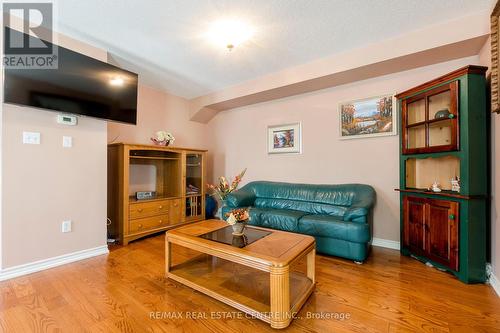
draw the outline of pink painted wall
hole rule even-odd
[[[176,139],[173,146],[199,148],[208,148],[208,143],[206,139],[207,135],[207,125],[189,120],[189,102],[184,98],[169,94],[141,84],[140,83],[138,95],[138,120],[136,126],[110,122],[108,124],[108,141],[151,144],[150,138],[156,131],[163,130],[171,132]]]
[[[2,269],[80,251],[106,246],[106,150],[107,130],[105,121],[91,118],[80,118],[78,126],[64,126],[56,123],[56,113],[29,108],[3,104],[1,112],[2,124],[1,148],[2,152],[2,188],[1,241]],[[107,52],[66,37],[59,34],[59,44],[103,61],[107,60]],[[22,131],[40,132],[41,136],[41,145],[22,145]],[[69,233],[61,233],[61,224],[63,220],[73,220],[73,231]],[[62,148],[62,135],[73,137],[73,148]]]
[[[336,184],[343,183],[363,183],[372,185],[377,193],[377,202],[374,214],[374,237],[399,242],[399,194],[393,190],[399,186],[399,171],[398,156],[399,136],[393,136],[363,139],[339,140],[339,120],[337,107],[340,102],[402,91],[468,64],[478,64],[479,58],[474,56],[349,84],[306,94],[221,112],[215,116],[208,125],[211,144],[210,149],[213,159],[212,177],[216,178],[220,175],[234,175],[246,166],[248,170],[243,182],[258,180],[269,180],[291,182]],[[303,153],[299,155],[267,155],[267,125],[294,123],[298,121],[302,122],[302,135]]]
[[[3,268],[11,267],[57,256],[102,246],[106,246],[106,164],[106,121],[89,118],[80,118],[78,126],[65,126],[56,123],[56,113],[9,105],[3,105],[3,192],[2,240]],[[22,144],[22,131],[41,132],[41,145]],[[73,220],[73,230],[69,233],[61,233],[61,224],[63,220]],[[62,136],[71,136],[73,140],[73,148],[62,148]]]

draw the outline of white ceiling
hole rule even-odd
[[[474,12],[491,9],[495,0],[59,0],[57,4],[56,29],[65,34],[107,49],[120,66],[139,72],[142,82],[184,97],[192,98],[285,68],[392,37],[433,24],[470,14]],[[231,52],[215,47],[203,38],[203,33],[214,20],[238,17],[252,23],[257,30],[252,40]]]

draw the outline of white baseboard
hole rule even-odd
[[[77,261],[109,253],[108,247],[105,245],[99,247],[88,249],[67,254],[38,261],[8,268],[0,270],[0,281],[6,280],[44,270]]]
[[[492,287],[495,291],[500,298],[500,281],[495,275],[493,272],[493,271],[492,267],[490,263],[487,263],[486,271],[487,273],[487,281]]]
[[[396,250],[400,250],[400,242],[396,241],[389,240],[378,238],[373,238],[372,241],[372,246],[374,246],[392,249]]]

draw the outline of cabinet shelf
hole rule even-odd
[[[171,160],[176,161],[180,160],[180,158],[164,157],[158,157],[142,156],[138,156],[134,155],[133,157],[131,154],[130,159],[138,159],[155,160]]]
[[[137,199],[136,197],[132,196],[129,197],[129,204],[140,203],[150,202],[159,201],[171,199],[178,199],[181,197],[179,196],[159,196],[149,199]]]
[[[453,198],[470,200],[473,199],[480,199],[485,198],[485,196],[477,195],[463,195],[458,192],[447,191],[435,192],[429,190],[413,189],[395,189],[395,191],[407,193],[414,193],[421,194],[434,195],[444,197],[448,197]]]
[[[421,126],[426,124],[430,124],[442,122],[448,121],[455,118],[436,118],[427,121],[423,121],[415,123],[408,124],[404,127],[409,128]]]

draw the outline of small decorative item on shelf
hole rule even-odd
[[[188,184],[186,187],[186,193],[187,195],[194,194],[198,194],[200,193],[200,189],[197,187],[191,184]]]
[[[244,234],[244,230],[248,221],[250,220],[249,210],[244,208],[238,208],[240,209],[235,209],[228,213],[226,213],[227,220],[226,222],[230,225],[232,226],[233,232],[232,234],[236,236],[242,235]]]
[[[437,111],[434,116],[435,119],[440,119],[449,118],[450,114],[450,113],[448,109],[443,109],[438,111]]]
[[[159,131],[155,134],[156,136],[151,138],[151,140],[155,145],[162,146],[168,146],[168,145],[173,143],[175,140],[174,136],[170,133],[165,131]]]
[[[460,192],[460,178],[458,177],[454,177],[456,178],[451,179],[451,191],[456,192]]]
[[[434,192],[440,192],[442,191],[440,187],[438,182],[436,180],[432,185],[431,190]]]

